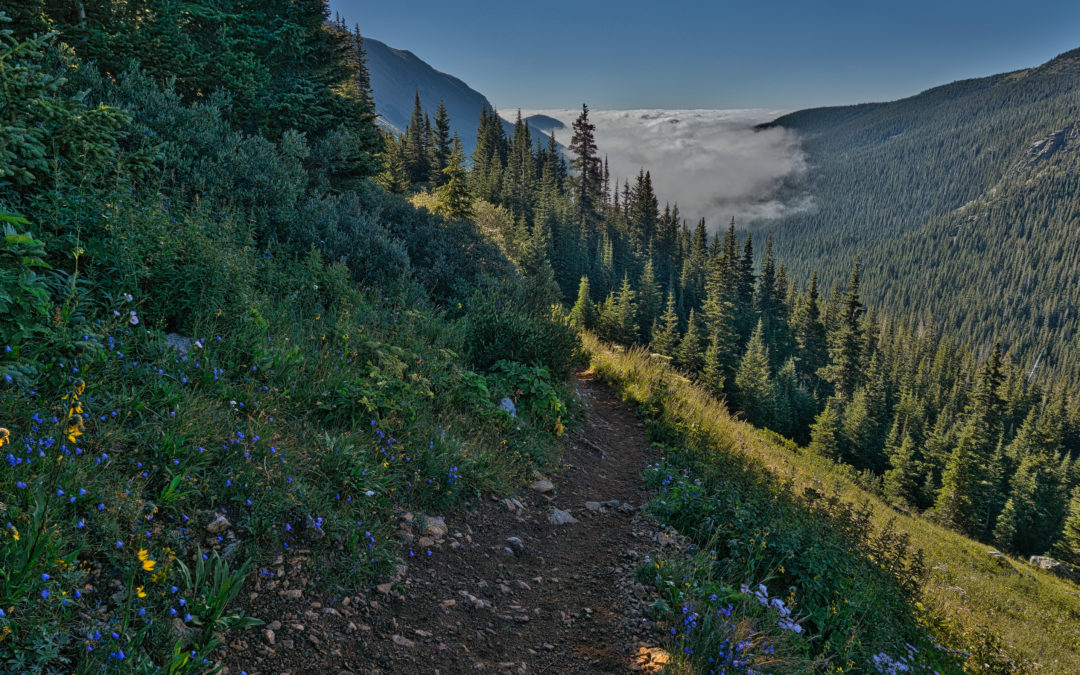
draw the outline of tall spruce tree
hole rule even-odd
[[[595,139],[595,125],[590,122],[588,114],[589,110],[587,105],[582,105],[582,111],[573,124],[574,133],[569,148],[573,156],[570,166],[576,173],[574,180],[577,209],[579,221],[588,227],[595,223],[598,213],[597,209],[601,199],[602,183],[601,164]]]

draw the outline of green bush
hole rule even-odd
[[[501,286],[487,289],[476,294],[469,302],[464,322],[464,335],[466,354],[475,366],[488,371],[499,361],[511,361],[532,365],[543,365],[558,379],[568,375],[580,351],[580,337],[565,321],[558,321],[538,308],[534,308],[525,288],[519,280]]]

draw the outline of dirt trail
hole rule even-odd
[[[642,648],[654,628],[640,616],[644,589],[632,581],[632,573],[644,555],[657,547],[655,525],[640,519],[637,509],[647,500],[639,474],[652,455],[640,420],[586,373],[578,377],[578,390],[590,412],[583,430],[568,436],[562,467],[549,478],[555,489],[545,493],[526,488],[514,499],[487,502],[471,511],[447,514],[445,534],[435,522],[427,536],[419,519],[412,528],[416,553],[396,583],[381,586],[367,598],[355,597],[328,603],[303,578],[303,556],[280,561],[288,581],[279,585],[259,577],[244,609],[259,618],[280,617],[275,624],[250,630],[229,646],[229,673],[284,673],[623,673],[648,668],[649,659],[663,658],[660,651]],[[578,522],[556,525],[550,519],[556,508],[570,513]]]

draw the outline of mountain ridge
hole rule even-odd
[[[395,48],[375,38],[365,37],[364,42],[377,112],[382,123],[395,132],[402,133],[408,124],[414,107],[415,95],[419,94],[424,111],[433,117],[441,100],[445,103],[450,118],[452,130],[460,135],[468,156],[475,150],[478,125],[482,109],[497,110],[487,97],[457,77],[439,70],[409,50]],[[546,136],[545,130],[535,125],[529,124],[534,136]],[[514,125],[503,119],[504,130],[511,135]]]
[[[1080,120],[1080,49],[1073,49],[1033,68],[952,82],[891,102],[809,109],[782,116],[759,128],[782,128],[798,132],[811,169],[787,188],[813,194],[816,210],[749,225],[753,231],[773,236],[777,254],[789,262],[794,278],[804,279],[816,268],[827,285],[843,279],[857,255],[866,266],[884,271],[869,277],[863,290],[868,301],[898,314],[912,314],[983,344],[999,337],[1016,357],[1032,363],[1045,353],[1080,378],[1072,345],[1080,332],[1075,310],[1080,297],[1067,282],[1071,261],[1080,255],[1080,241],[1069,233],[1080,221],[1080,203],[1073,196],[1070,176],[1075,169],[1068,130]],[[953,240],[942,234],[961,226],[959,212],[992,206],[980,221],[981,236]],[[1023,259],[996,254],[996,242],[1022,247]],[[1027,273],[994,267],[1020,263]]]

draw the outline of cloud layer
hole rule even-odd
[[[809,197],[781,200],[779,189],[784,180],[805,171],[807,162],[794,132],[782,129],[754,131],[754,125],[774,119],[785,111],[753,109],[749,110],[660,110],[590,111],[590,118],[597,127],[596,135],[601,154],[608,156],[613,178],[634,180],[641,168],[650,171],[660,201],[677,203],[687,219],[706,217],[710,230],[726,223],[734,216],[742,227],[752,222],[780,217],[794,210],[810,208]],[[567,127],[556,131],[557,140],[568,146],[572,133],[571,126],[580,110],[523,110],[524,115],[543,114],[562,121]]]

